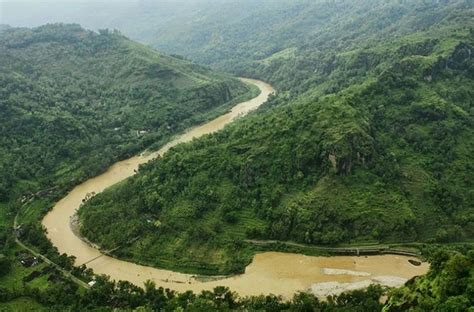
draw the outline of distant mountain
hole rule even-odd
[[[0,31],[3,31],[8,29],[12,27],[6,24],[0,24]]]
[[[74,21],[93,29],[118,29],[128,36],[170,54],[182,55],[191,60],[239,75],[260,78],[272,83],[281,91],[299,92],[326,81],[336,62],[342,62],[358,49],[371,46],[383,41],[389,43],[404,35],[432,28],[440,23],[462,18],[463,22],[456,20],[455,24],[469,25],[474,3],[468,0],[430,1],[391,1],[371,0],[349,1],[305,0],[247,0],[229,1],[201,0],[155,1],[151,0],[131,1],[112,1],[102,2],[90,1],[55,3],[53,10],[48,2],[7,1],[3,5],[5,23],[31,25],[43,24],[49,21]],[[354,68],[347,68],[354,73]]]
[[[320,72],[331,73],[338,63],[344,62],[358,50],[379,44],[381,42],[396,44],[399,37],[433,28],[437,25],[451,23],[468,27],[472,24],[473,2],[464,0],[440,1],[382,1],[378,0],[344,1],[285,0],[277,1],[268,0],[258,1],[247,0],[235,1],[224,1],[219,5],[215,5],[215,1],[203,1],[196,1],[193,8],[175,9],[168,19],[157,18],[153,31],[139,31],[134,37],[169,53],[181,54],[197,62],[243,75],[258,77],[270,82],[280,89],[296,91],[324,82],[328,77]],[[159,5],[149,1],[146,12],[151,15],[161,12]],[[133,26],[116,24],[119,29],[132,33]],[[378,59],[374,59],[365,66],[375,66]],[[346,68],[346,72],[351,71],[353,77],[355,68]],[[360,72],[365,68],[357,68]]]

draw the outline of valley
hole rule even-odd
[[[304,291],[321,282],[342,282],[349,283],[333,293],[338,294],[356,282],[365,281],[373,275],[386,277],[379,281],[382,285],[400,286],[409,278],[426,273],[429,265],[425,263],[420,267],[415,267],[408,262],[409,257],[391,255],[363,257],[331,257],[327,258],[309,257],[299,255],[267,252],[258,254],[242,275],[204,282],[199,280],[199,276],[144,266],[118,259],[105,254],[84,241],[71,230],[71,220],[88,194],[97,194],[136,173],[140,165],[161,156],[174,146],[219,130],[234,119],[244,115],[265,102],[270,94],[274,92],[271,86],[260,81],[248,79],[241,79],[245,82],[255,84],[260,90],[260,95],[249,101],[241,103],[232,108],[231,112],[190,130],[172,140],[156,152],[143,154],[114,164],[106,172],[75,187],[67,196],[60,200],[46,216],[43,221],[49,239],[58,248],[59,252],[74,256],[76,265],[85,264],[97,274],[105,274],[118,281],[125,280],[141,286],[148,280],[155,282],[158,286],[182,292],[189,290],[196,292],[213,289],[218,286],[226,286],[244,296],[251,296],[271,293],[289,298],[298,291]],[[321,270],[327,267],[338,270],[361,270],[362,276],[348,274],[336,275],[324,274]],[[315,292],[316,295],[323,297],[328,294],[327,289]]]
[[[398,312],[405,311],[471,311],[474,306],[474,18],[474,5],[471,0],[425,1],[232,0],[134,1],[3,0],[0,11],[0,311],[242,311]]]

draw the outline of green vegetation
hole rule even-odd
[[[10,301],[6,303],[0,303],[0,309],[1,311],[10,312],[17,312],[38,311],[38,312],[45,311],[49,311],[52,309],[47,309],[46,307],[39,304],[35,301],[27,297],[20,297],[18,298]]]
[[[129,40],[116,32],[102,31],[98,34],[73,25],[50,25],[32,29],[7,29],[1,33],[1,103],[1,167],[0,200],[12,199],[39,185],[59,188],[72,185],[103,170],[111,163],[119,158],[127,157],[153,144],[158,145],[185,128],[208,119],[212,110],[248,92],[248,88],[238,81],[191,63],[164,55]]]
[[[11,263],[9,259],[2,254],[0,254],[0,277],[1,277],[9,273],[11,269]]]
[[[312,295],[304,293],[296,294],[290,301],[272,295],[242,298],[225,287],[217,287],[212,291],[205,291],[197,295],[191,292],[179,293],[161,288],[156,288],[153,282],[146,282],[144,289],[125,282],[112,282],[101,276],[96,279],[96,285],[83,293],[75,293],[74,285],[64,281],[60,284],[45,291],[32,291],[27,289],[24,294],[13,292],[7,293],[0,288],[0,308],[10,311],[18,311],[27,310],[29,304],[32,309],[40,309],[48,306],[48,310],[95,311],[245,311],[355,311],[365,312],[380,311],[382,307],[378,300],[384,290],[378,286],[372,286],[365,290],[355,291],[338,296],[330,297],[328,301],[321,301]],[[5,304],[1,303],[6,296],[16,298]]]
[[[217,74],[195,64],[164,55],[129,40],[116,32],[102,31],[98,34],[81,28],[76,25],[48,25],[34,29],[8,28],[0,33],[0,69],[0,110],[1,139],[0,150],[0,205],[2,216],[0,226],[2,233],[11,227],[18,199],[25,202],[35,197],[49,197],[30,206],[24,216],[26,222],[36,222],[47,207],[47,202],[79,182],[102,171],[115,161],[132,155],[150,146],[156,147],[186,128],[204,121],[229,108],[234,102],[253,95],[255,91],[242,83],[223,74]]]
[[[384,60],[372,49],[362,54],[355,52],[383,43],[387,47],[400,48],[399,52],[407,55],[428,53],[433,43],[428,40],[415,45],[406,42],[400,46],[399,37],[430,29],[436,32],[438,23],[469,26],[472,12],[472,1],[466,0],[434,1],[415,0],[411,1],[389,1],[371,0],[349,1],[307,0],[261,0],[257,2],[252,0],[222,1],[218,5],[215,0],[195,0],[184,6],[174,1],[118,4],[112,6],[108,20],[100,19],[92,12],[81,19],[92,28],[110,27],[119,29],[134,39],[151,45],[170,54],[179,54],[203,64],[230,71],[239,75],[258,77],[275,85],[279,91],[288,90],[295,92],[319,85],[329,91],[349,85],[355,80],[365,79],[364,74]],[[465,14],[461,21],[459,13]],[[448,40],[457,40],[454,35]]]
[[[197,0],[186,6],[161,1],[159,11],[154,3],[117,4],[121,30],[168,52],[184,55],[168,57],[129,40],[114,31],[88,32],[76,25],[49,25],[29,30],[0,26],[0,247],[0,309],[96,310],[277,311],[471,311],[474,304],[473,250],[455,242],[474,240],[474,139],[474,58],[474,8],[470,0],[436,1],[326,1],[300,0],[223,2]],[[90,199],[80,210],[83,235],[107,249],[120,247],[114,255],[137,262],[187,272],[210,274],[240,273],[257,250],[273,249],[314,254],[325,250],[315,246],[404,245],[421,250],[432,263],[430,272],[389,293],[389,301],[384,307],[378,300],[387,291],[377,286],[331,298],[324,302],[307,293],[285,300],[271,295],[243,298],[222,287],[196,294],[189,292],[180,294],[145,283],[145,289],[99,276],[93,288],[84,289],[44,262],[30,268],[20,265],[10,226],[20,209],[21,239],[85,282],[93,277],[85,267],[74,268],[72,258],[58,253],[44,235],[38,220],[65,191],[85,178],[97,174],[113,162],[149,147],[158,147],[176,133],[226,110],[234,103],[256,92],[234,79],[192,63],[185,58],[239,75],[259,78],[274,84],[279,93],[255,114],[235,122],[222,131],[176,147],[160,159],[141,166],[138,175]],[[266,241],[258,247],[248,240]]]
[[[97,33],[85,30],[77,25],[53,24],[32,29],[2,27],[0,33],[0,271],[1,295],[13,299],[8,294],[12,291],[18,299],[0,308],[3,310],[22,310],[18,307],[29,302],[21,296],[31,297],[28,292],[55,288],[58,281],[64,280],[60,273],[43,262],[34,266],[20,264],[20,258],[31,262],[34,257],[14,243],[13,222],[16,215],[21,228],[17,234],[24,242],[73,274],[89,282],[91,273],[83,268],[72,268],[73,258],[58,253],[45,236],[40,222],[42,217],[57,199],[77,183],[104,170],[112,163],[148,148],[157,148],[179,132],[221,114],[238,102],[255,96],[257,91],[236,79],[181,59],[170,57],[128,39],[115,31],[104,30]]]
[[[397,32],[397,38],[387,43],[382,35],[372,40],[366,38],[363,45],[348,45],[341,39],[351,33],[334,31],[333,46],[345,46],[341,51],[332,50],[336,61],[330,70],[320,72],[317,67],[310,80],[289,69],[299,57],[287,54],[277,70],[288,67],[290,91],[273,98],[260,112],[233,124],[223,131],[175,148],[161,159],[142,166],[138,175],[91,199],[80,211],[83,235],[107,249],[122,246],[115,255],[138,262],[188,272],[222,274],[242,271],[254,252],[242,241],[251,238],[285,240],[317,245],[377,242],[447,242],[474,239],[473,167],[471,157],[474,152],[472,107],[474,63],[470,53],[474,44],[473,31],[466,24],[472,25],[472,11],[463,11],[454,5],[449,12],[436,6],[430,10],[443,12],[450,17],[422,29],[415,27],[411,33]],[[303,81],[309,86],[296,91],[291,86]],[[390,7],[379,14],[383,16],[391,12]]]
[[[156,287],[153,282],[146,282],[143,289],[126,282],[112,282],[106,277],[97,275],[95,286],[83,292],[70,282],[57,277],[53,285],[43,290],[37,290],[27,287],[23,289],[9,290],[0,285],[0,309],[8,311],[49,310],[63,310],[80,311],[84,310],[103,311],[159,311],[318,311],[407,311],[468,311],[472,304],[472,289],[474,274],[472,263],[472,248],[446,248],[434,247],[425,251],[433,265],[426,277],[417,277],[411,280],[402,288],[389,291],[389,301],[384,304],[380,303],[380,298],[387,290],[377,286],[371,286],[364,290],[359,290],[329,297],[324,301],[306,293],[297,293],[290,301],[272,295],[243,298],[223,287],[217,287],[212,291],[205,291],[197,295],[190,292],[180,293]]]
[[[383,311],[387,312],[394,311],[472,311],[474,304],[474,250],[470,249],[461,252],[444,249],[436,249],[430,258],[431,266],[430,270],[426,276],[415,278],[411,280],[402,288],[393,290],[391,294],[390,299]]]

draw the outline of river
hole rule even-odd
[[[256,80],[242,78],[243,81],[256,85],[262,92],[251,100],[238,104],[229,112],[207,123],[189,130],[182,135],[171,141],[156,152],[140,155],[114,164],[104,173],[77,186],[54,206],[42,221],[47,231],[47,236],[60,253],[65,253],[76,257],[76,265],[85,264],[97,274],[105,274],[116,280],[126,280],[140,286],[147,280],[152,280],[159,286],[179,291],[191,290],[197,292],[217,286],[227,286],[241,295],[255,295],[271,293],[288,297],[298,291],[311,290],[317,295],[323,296],[349,289],[365,287],[370,281],[398,287],[411,277],[426,273],[429,264],[424,263],[420,266],[414,266],[408,262],[409,257],[392,255],[349,257],[313,257],[296,254],[265,252],[256,255],[244,274],[213,281],[203,281],[192,275],[144,266],[117,259],[103,254],[77,237],[71,229],[70,222],[86,195],[93,192],[97,193],[133,175],[140,165],[149,161],[164,153],[177,144],[187,142],[197,137],[220,130],[237,117],[244,115],[264,103],[274,90],[269,84]]]

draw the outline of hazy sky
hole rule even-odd
[[[81,2],[96,2],[94,3],[101,2],[135,2],[140,0],[0,0],[0,4],[7,3],[21,3],[19,2],[26,3],[62,3]]]
[[[166,6],[185,6],[190,3],[201,2],[205,0],[0,0],[0,24],[8,24],[12,26],[36,26],[50,22],[77,22],[87,24],[93,19],[95,24],[100,24],[100,18],[110,19],[118,16],[117,12],[126,13],[127,9],[137,5],[146,7],[147,4],[152,4],[156,7],[159,7],[161,3]],[[209,2],[225,2],[234,0],[207,0]]]
[[[168,24],[170,19],[176,16],[181,16],[185,21],[186,15],[196,11],[196,7],[220,5],[224,3],[243,2],[251,3],[255,2],[276,1],[280,0],[0,0],[0,24],[7,24],[14,27],[35,27],[49,23],[76,23],[88,29],[96,30],[105,28],[118,29],[128,36],[143,42],[147,42],[145,37],[150,36],[160,28]]]
[[[84,22],[90,13],[94,15],[101,14],[106,14],[111,12],[112,6],[115,8],[120,3],[129,5],[139,1],[137,0],[81,0],[0,0],[0,23],[7,24],[14,26],[36,26],[51,22]]]

